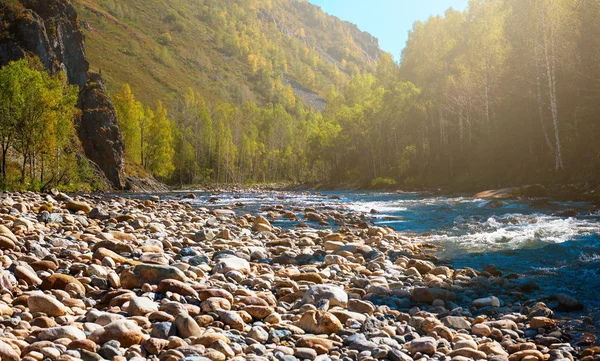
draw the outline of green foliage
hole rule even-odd
[[[598,115],[598,102],[593,96],[600,88],[597,60],[600,52],[597,39],[600,29],[589,14],[600,14],[600,7],[593,1],[561,0],[503,1],[473,0],[465,12],[448,11],[444,16],[432,17],[426,23],[416,22],[402,56],[401,75],[421,89],[428,121],[419,124],[420,138],[415,138],[419,154],[419,142],[428,147],[427,165],[420,177],[434,183],[442,182],[456,186],[544,181],[560,178],[560,174],[584,174],[597,165],[600,148],[594,140],[598,135],[597,116],[590,117],[590,108]],[[546,177],[550,169],[555,169],[555,176]],[[587,89],[584,96],[579,89]]]
[[[115,94],[113,101],[120,129],[124,139],[125,145],[126,156],[128,160],[139,164],[142,162],[141,155],[141,135],[140,120],[145,116],[142,104],[136,101],[129,85],[124,83],[121,91]]]
[[[28,188],[36,189],[50,185],[76,183],[80,180],[77,172],[73,172],[77,145],[73,120],[78,111],[75,106],[78,96],[78,89],[67,84],[66,74],[51,76],[44,71],[38,58],[30,60],[24,59],[10,63],[0,69],[0,138],[2,157],[1,168],[3,185],[7,187],[9,182],[17,181]],[[19,176],[17,177],[9,160],[19,162]]]
[[[175,11],[171,10],[164,18],[163,21],[170,24],[173,24],[179,21],[180,19],[179,14]]]
[[[280,103],[290,110],[295,107],[295,97],[285,88],[285,79],[294,79],[304,87],[319,94],[326,94],[329,88],[342,86],[354,74],[371,71],[381,53],[374,38],[350,24],[326,15],[322,10],[308,2],[284,0],[261,1],[213,0],[177,0],[166,2],[159,0],[88,0],[74,3],[82,20],[87,21],[95,31],[86,33],[86,49],[92,67],[103,70],[110,88],[119,89],[124,82],[136,89],[146,89],[137,96],[146,104],[166,99],[174,93],[190,88],[212,102],[230,102],[239,106],[248,100],[263,106],[269,103]],[[171,56],[169,60],[159,48],[169,46]],[[328,49],[341,49],[342,53],[334,55]],[[108,12],[117,18],[102,16]],[[133,43],[138,45],[139,51],[131,47]]]
[[[163,33],[158,37],[157,42],[162,45],[167,46],[171,44],[173,40],[171,35],[167,32]]]
[[[397,184],[396,180],[395,180],[391,178],[379,177],[377,178],[372,180],[371,183],[371,187],[375,189],[384,189],[393,188]]]
[[[145,120],[142,120],[141,133],[142,163],[144,167],[150,171],[156,176],[164,179],[169,177],[174,170],[173,159],[175,153],[173,147],[173,124],[168,118],[168,113],[162,102],[158,101],[154,112],[150,112],[146,115]]]
[[[111,87],[130,82],[144,105],[163,100],[167,106],[157,106],[154,112],[146,107],[139,121],[140,147],[136,147],[125,109],[120,110],[129,155],[158,176],[183,185],[207,181],[245,183],[279,181],[345,183],[392,187],[398,179],[405,186],[445,184],[463,188],[473,185],[529,182],[569,173],[581,175],[600,166],[599,130],[600,48],[600,8],[595,0],[471,0],[466,12],[452,11],[414,24],[400,64],[378,50],[376,42],[351,25],[330,17],[306,1],[173,0],[167,3],[156,0],[122,0],[131,9],[143,9],[134,28],[104,18],[82,8],[82,15],[101,31],[88,34],[88,47],[92,65],[105,70]],[[289,79],[327,99],[327,107],[321,114],[308,108]],[[113,49],[133,49],[137,45],[134,55]]]

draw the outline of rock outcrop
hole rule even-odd
[[[81,90],[79,104],[83,115],[78,122],[79,134],[86,156],[98,165],[115,188],[121,189],[125,187],[124,164],[124,146],[113,106],[106,95],[100,75],[88,73],[89,67],[85,52],[84,36],[79,27],[76,11],[70,2],[55,0],[22,0],[6,6],[0,10],[0,17],[7,26],[0,37],[0,67],[9,62],[23,58],[28,54],[38,56],[45,67],[51,74],[62,70],[66,72],[70,84],[79,86]]]
[[[106,94],[101,76],[96,73],[89,73],[88,83],[81,89],[78,105],[82,112],[78,128],[78,133],[87,157],[98,165],[116,189],[123,189],[125,185],[124,164],[124,142],[117,121],[116,113],[112,103]]]

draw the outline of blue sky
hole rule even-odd
[[[379,39],[379,44],[382,49],[392,54],[396,59],[400,59],[401,52],[405,45],[408,31],[412,28],[413,23],[418,20],[425,20],[432,15],[443,14],[448,8],[452,7],[457,10],[465,10],[469,0],[309,0],[310,2],[319,6],[327,13],[356,24],[362,30],[370,33]]]

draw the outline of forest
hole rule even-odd
[[[186,184],[206,181],[243,183],[254,182],[308,182],[324,184],[355,184],[361,186],[469,186],[535,182],[555,182],[593,179],[599,162],[600,150],[597,141],[600,107],[600,25],[596,20],[600,14],[600,5],[594,0],[473,0],[465,12],[449,10],[442,16],[415,23],[400,62],[396,63],[389,54],[382,54],[373,70],[354,74],[342,87],[331,87],[326,96],[327,105],[322,113],[293,102],[294,98],[261,106],[251,102],[210,104],[192,90],[182,93],[171,103],[173,161],[169,172],[155,171],[160,176],[168,176],[171,182]],[[114,99],[129,98],[129,89],[125,87]],[[130,153],[140,153],[134,145]]]
[[[388,53],[372,51],[376,58],[367,55],[361,36],[336,23],[331,23],[347,35],[341,44],[328,44],[329,53],[323,53],[317,31],[296,24],[273,32],[279,35],[259,35],[264,14],[276,15],[283,6],[292,7],[299,18],[318,29],[330,23],[319,8],[304,2],[281,0],[266,2],[247,1],[247,8],[229,0],[218,4],[205,0],[196,3],[197,18],[211,30],[215,48],[231,57],[231,64],[222,64],[219,72],[229,68],[230,74],[216,83],[201,76],[196,84],[181,83],[167,91],[135,85],[107,76],[125,145],[128,166],[141,167],[168,184],[179,186],[210,183],[307,183],[331,186],[352,185],[359,187],[419,187],[444,186],[457,188],[595,180],[600,158],[599,132],[600,90],[600,2],[593,0],[471,0],[465,12],[450,9],[443,15],[415,23],[399,62]],[[60,176],[70,124],[42,149],[30,148],[3,118],[2,148],[4,157],[10,149],[21,154],[20,179],[44,180]],[[173,51],[178,35],[157,30],[157,70],[170,61],[173,68],[182,62]],[[105,0],[101,6],[142,32],[144,20],[128,6]],[[158,21],[174,34],[183,34],[196,24],[177,11],[161,14]],[[299,79],[300,85],[322,97],[327,105],[322,109],[312,106],[289,84],[289,77]],[[57,103],[69,105],[68,88],[50,91]],[[66,111],[56,110],[43,116],[58,121]],[[2,69],[3,74],[15,71],[13,65]],[[241,73],[236,82],[231,66]],[[206,59],[214,70],[216,60]],[[200,65],[189,64],[191,70]]]

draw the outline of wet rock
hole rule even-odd
[[[500,307],[500,301],[497,297],[493,296],[477,299],[472,302],[472,306],[477,308],[490,307]]]
[[[579,311],[584,309],[584,305],[581,302],[574,298],[564,294],[557,294],[556,297],[557,302],[558,300],[559,306],[559,310],[564,311]]]
[[[455,299],[455,295],[451,292],[445,289],[437,288],[415,288],[412,293],[412,297],[415,302],[423,303],[432,304],[434,300],[438,299],[443,300],[451,300]]]
[[[534,329],[542,329],[540,328],[546,329],[550,329],[554,327],[556,322],[551,319],[544,317],[532,317],[530,321],[530,327]]]

